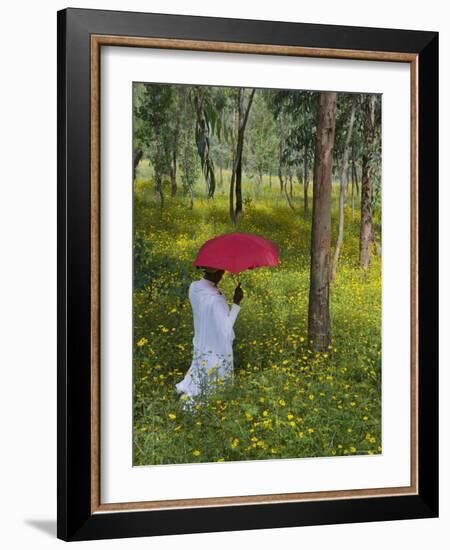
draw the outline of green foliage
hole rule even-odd
[[[220,140],[222,128],[222,118],[221,113],[223,109],[225,99],[220,89],[203,86],[195,86],[190,89],[191,95],[191,101],[194,106],[196,115],[195,138],[202,168],[208,188],[208,196],[213,197],[216,187],[214,162],[211,154],[211,138],[215,133]]]
[[[174,106],[174,95],[172,86],[160,84],[153,84],[150,86],[144,86],[141,96],[134,107],[135,123],[135,134],[137,139],[146,146],[151,156],[151,161],[154,167],[155,172],[158,176],[170,174],[171,152],[174,138],[173,131],[173,115],[172,110]]]
[[[259,183],[261,183],[262,175],[277,170],[274,164],[277,154],[277,138],[275,121],[268,107],[263,94],[256,94],[250,114],[245,137],[246,145],[244,157],[249,173],[257,174]]]

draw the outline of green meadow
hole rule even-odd
[[[363,272],[358,264],[359,210],[357,201],[353,220],[349,196],[345,212],[345,239],[338,266],[336,282],[331,287],[332,344],[326,352],[312,352],[307,337],[312,195],[309,199],[309,213],[303,213],[303,189],[295,178],[293,185],[293,211],[280,190],[277,177],[264,176],[262,183],[243,174],[243,215],[235,228],[230,221],[228,207],[229,172],[224,172],[224,185],[217,187],[214,198],[207,198],[204,183],[200,181],[195,185],[193,210],[180,188],[176,197],[171,197],[168,181],[164,185],[164,209],[160,207],[148,161],[143,159],[138,166],[134,189],[134,342],[133,378],[134,465],[142,465],[377,454],[381,452],[381,259],[373,250],[370,268]],[[192,313],[187,293],[190,283],[203,275],[191,264],[204,241],[230,231],[251,232],[274,241],[279,246],[281,263],[278,268],[261,268],[245,272],[235,278],[241,282],[245,294],[235,326],[234,357],[235,381],[232,387],[225,385],[209,398],[208,403],[192,412],[182,410],[175,388],[191,364],[193,330]],[[338,229],[338,182],[333,187],[332,209],[333,247]],[[235,282],[227,272],[219,285],[231,304]]]

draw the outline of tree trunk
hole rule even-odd
[[[354,221],[355,215],[355,198],[354,187],[355,189],[354,180],[354,174],[352,169],[351,171],[351,197],[352,217],[352,221]]]
[[[177,192],[177,161],[179,142],[181,116],[180,115],[180,103],[178,103],[178,107],[176,113],[176,123],[174,131],[173,140],[172,160],[171,173],[171,197],[176,196]],[[182,96],[180,91],[179,94],[180,101]]]
[[[350,169],[351,175],[351,195],[352,217],[352,221],[354,221],[355,213],[355,187],[354,166],[354,147],[352,143],[352,154],[351,171]]]
[[[238,155],[236,167],[236,201],[234,214],[234,218],[235,224],[239,218],[242,214],[242,148],[239,155]]]
[[[155,173],[155,189],[159,196],[160,200],[160,204],[161,210],[164,206],[164,198],[162,184],[162,180],[161,175],[159,172]]]
[[[176,179],[177,175],[177,152],[175,148],[172,152],[172,157],[171,174],[171,197],[176,196],[177,190],[177,183]]]
[[[248,117],[255,93],[255,89],[252,90],[246,109],[244,109],[244,88],[239,88],[238,130],[235,159],[234,161],[230,185],[229,204],[229,208],[231,220],[235,225],[242,213],[242,189],[241,185],[242,179],[242,158],[245,128],[247,123]],[[234,207],[234,193],[235,195],[236,204]]]
[[[356,163],[354,158],[353,160],[353,167],[355,182],[356,192],[356,194],[359,198],[360,189],[359,191],[358,175]]]
[[[330,274],[331,283],[335,283],[337,266],[341,249],[343,244],[344,236],[345,210],[345,201],[347,192],[348,178],[348,171],[350,147],[350,142],[352,137],[355,114],[355,104],[353,100],[352,105],[345,142],[342,164],[340,180],[339,211],[339,224],[337,241]]]
[[[280,184],[280,192],[282,195],[284,188],[284,184],[282,171],[281,158],[280,161],[278,169],[278,176]]]
[[[219,169],[220,175],[220,185],[222,188],[223,184],[223,169],[221,165],[220,165]]]
[[[304,179],[303,177],[304,184],[304,215],[306,218],[308,211],[308,188],[309,184],[308,179],[308,149],[306,145],[305,144],[304,153]]]
[[[311,248],[310,282],[308,320],[308,337],[313,349],[317,351],[326,351],[331,342],[331,324],[329,308],[329,267],[331,236],[331,189],[333,154],[335,135],[336,106],[337,96],[336,92],[321,92],[320,101],[317,117],[317,127],[315,149],[313,187],[313,200]]]
[[[271,190],[272,186],[272,175],[270,171],[269,176],[269,187]]]
[[[290,189],[289,192],[291,200],[293,197],[293,177],[291,173],[289,176]]]
[[[133,180],[137,179],[136,178],[136,170],[139,163],[143,156],[143,152],[140,148],[139,150],[135,151],[133,157]]]
[[[292,200],[290,194],[288,193],[287,180],[285,180],[283,185],[286,198],[287,201],[289,206],[292,210],[295,210],[295,208],[292,202]],[[280,173],[279,178],[280,176],[280,182],[283,184],[282,176],[281,171],[281,165],[280,168]]]
[[[160,160],[155,162],[154,170],[155,184],[155,190],[158,194],[160,199],[160,204],[161,210],[164,206],[164,199],[162,183],[162,175],[161,171]],[[156,141],[157,145],[156,144],[157,152],[156,159],[162,159],[162,149],[160,137],[158,130],[157,132],[157,137]]]
[[[367,270],[370,263],[372,235],[372,163],[372,152],[374,137],[374,97],[366,94],[363,101],[364,137],[365,142],[364,147],[364,152],[362,158],[361,200],[361,214],[360,233],[359,254],[360,266],[363,270]]]
[[[279,148],[279,155],[278,172],[278,176],[280,184],[280,193],[283,194],[284,188],[284,183],[282,169],[282,151],[283,145],[280,137]]]

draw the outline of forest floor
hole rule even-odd
[[[381,453],[381,261],[373,252],[370,269],[363,273],[358,265],[359,212],[353,222],[350,205],[346,207],[345,237],[335,284],[331,288],[332,347],[324,354],[310,350],[307,339],[307,319],[309,284],[311,213],[304,217],[302,191],[298,183],[294,185],[294,212],[290,209],[275,177],[270,190],[266,176],[260,191],[254,181],[244,181],[244,214],[235,230],[229,220],[227,187],[218,188],[214,199],[205,199],[203,186],[198,185],[192,211],[182,196],[171,198],[167,187],[165,205],[161,210],[151,182],[142,169],[135,184],[134,221],[135,237],[134,344],[134,465],[140,465],[375,454]],[[198,250],[207,239],[232,230],[255,233],[272,240],[279,245],[281,264],[278,268],[261,268],[238,275],[245,293],[235,326],[234,357],[235,381],[232,387],[224,387],[194,414],[182,410],[175,388],[191,364],[193,331],[192,312],[187,294],[189,284],[203,275],[191,264]],[[235,284],[227,272],[219,285],[231,304]],[[338,189],[336,185],[333,191],[333,246],[336,238],[338,223]]]

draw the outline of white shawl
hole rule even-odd
[[[233,354],[232,346],[235,335],[233,327],[240,309],[240,305],[234,304],[229,308],[225,297],[211,281],[204,278],[191,283],[189,290],[189,298],[192,306],[194,326],[193,348],[193,359],[191,365],[182,381],[176,384],[177,393],[184,393],[191,398],[203,392],[207,392],[214,382],[227,379],[234,380]]]

